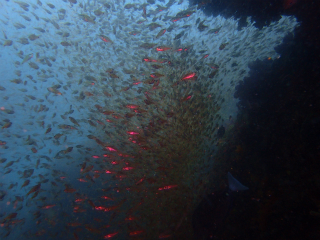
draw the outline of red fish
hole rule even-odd
[[[131,216],[130,216],[126,218],[125,217],[125,221],[129,221],[136,220],[136,218]]]
[[[169,186],[165,186],[163,187],[158,189],[159,191],[164,190],[168,190],[172,188],[177,187],[177,185],[167,185]]]
[[[144,177],[141,179],[137,182],[136,181],[136,185],[140,184],[141,183],[145,180],[145,177]]]
[[[106,149],[112,152],[117,152],[117,150],[115,148],[109,147],[107,145]]]
[[[107,196],[103,196],[100,198],[103,198],[105,200],[113,200],[113,199]]]
[[[52,205],[47,205],[42,207],[42,209],[49,209],[57,205],[54,204]]]
[[[283,5],[284,9],[288,9],[295,5],[297,2],[297,0],[284,0]]]
[[[153,62],[153,60],[149,58],[143,58],[143,61],[148,62]]]
[[[125,106],[128,108],[133,109],[140,108],[140,106],[139,105],[129,104]]]
[[[183,102],[188,100],[193,96],[191,95],[190,95],[186,97],[181,99],[180,101]]]
[[[141,230],[138,230],[140,231],[136,231],[130,232],[130,236],[134,236],[142,233],[143,232],[145,231]]]
[[[166,51],[172,49],[169,47],[160,47],[160,46],[155,49],[158,51]]]
[[[185,75],[181,78],[182,82],[184,80],[196,80],[197,78],[196,73],[194,72],[190,73],[189,73]]]
[[[139,133],[137,132],[132,131],[128,131],[126,132],[130,135],[139,135]]]
[[[124,167],[123,170],[128,171],[133,169],[133,167]]]
[[[172,18],[171,20],[172,22],[176,22],[180,20],[182,18],[177,17],[176,18]]]
[[[104,236],[104,239],[109,239],[118,234],[118,232],[113,232],[115,233],[108,234]]]

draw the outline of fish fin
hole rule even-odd
[[[243,185],[236,179],[232,176],[230,172],[228,172],[228,177],[229,189],[232,191],[239,191],[248,190],[249,188]]]

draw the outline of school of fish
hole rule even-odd
[[[278,21],[260,30],[254,27],[249,17],[245,28],[238,29],[237,19],[205,16],[201,10],[205,1],[195,6],[190,6],[188,0],[142,0],[138,1],[116,0],[36,0],[22,1],[10,0],[0,2],[0,23],[2,34],[0,38],[1,71],[0,84],[0,239],[192,239],[191,215],[198,203],[210,175],[207,170],[213,165],[214,149],[223,142],[217,136],[218,126],[225,125],[228,133],[232,128],[231,116],[236,117],[236,100],[233,96],[236,86],[248,73],[248,64],[255,60],[274,60],[280,57],[274,49],[288,33],[292,33],[299,24],[295,18],[284,16]]]

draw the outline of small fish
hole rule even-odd
[[[58,139],[62,136],[64,135],[59,133],[53,136],[55,137],[53,138]]]
[[[157,39],[164,35],[166,31],[166,29],[161,29],[155,38],[156,39]]]
[[[12,123],[13,122],[8,122],[2,126],[2,129],[11,127]]]
[[[45,33],[45,30],[41,28],[37,27],[38,28],[33,28],[43,33]]]
[[[111,233],[104,236],[104,239],[110,239],[119,233],[120,232],[113,232],[115,233]]]
[[[223,50],[227,45],[229,43],[223,43],[219,46],[219,50]]]
[[[50,127],[46,130],[45,134],[46,134],[50,132],[51,132],[52,129]]]
[[[4,46],[11,46],[13,42],[12,40],[6,40],[3,45]]]
[[[61,124],[57,126],[61,129],[74,129],[78,130],[78,129],[70,125],[62,124]]]
[[[72,46],[72,44],[66,41],[62,41],[60,44],[63,46]]]
[[[21,64],[21,65],[28,61],[29,60],[33,57],[33,53],[29,54],[23,59],[23,60]]]
[[[79,124],[73,117],[69,117],[70,121],[75,124],[75,125],[80,126]]]
[[[196,73],[194,72],[190,73],[189,73],[185,75],[181,78],[181,81],[188,80],[196,80],[197,78]]]
[[[29,40],[33,41],[39,38],[40,37],[34,34],[32,34],[28,36]]]
[[[33,187],[32,188],[27,194],[27,196],[31,194],[32,193],[39,191],[40,187],[41,187],[41,183],[38,184]]]
[[[73,147],[68,147],[67,149],[62,152],[65,154],[66,154],[72,151],[73,149]]]
[[[37,71],[39,68],[39,67],[36,63],[32,62],[29,62],[29,66],[32,68],[36,69]]]
[[[105,42],[107,42],[114,43],[110,40],[111,39],[106,36],[104,35],[99,35],[100,39]]]
[[[94,123],[90,120],[88,120],[88,122],[91,126],[96,127],[96,124]]]
[[[26,180],[21,187],[22,188],[28,185],[29,185],[30,181],[31,180]]]
[[[175,36],[174,40],[180,39],[184,34],[186,32],[183,31],[181,32]]]
[[[180,100],[180,102],[184,102],[188,100],[192,97],[192,95],[188,95],[190,96],[185,97]]]
[[[48,90],[48,91],[53,93],[57,95],[62,95],[62,93],[55,88],[54,87],[50,87],[46,89]]]
[[[91,17],[85,14],[79,14],[80,18],[86,22],[89,22],[95,24],[96,22],[95,21],[95,17]]]
[[[144,43],[139,46],[139,47],[147,49],[149,49],[153,48],[156,44],[148,43]]]
[[[10,220],[16,217],[17,215],[17,213],[12,213],[10,214],[5,218],[1,221],[3,222],[7,222],[5,221]]]
[[[6,33],[3,31],[2,31],[5,39],[8,39]]]
[[[49,209],[57,205],[55,204],[51,205],[47,205],[40,208],[44,209]]]

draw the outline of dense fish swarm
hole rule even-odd
[[[248,17],[248,26],[239,30],[236,19],[226,19],[220,16],[208,18],[196,7],[189,7],[187,0],[173,1],[116,1],[93,1],[69,0],[45,2],[38,0],[0,2],[2,36],[1,40],[1,106],[0,162],[2,179],[0,188],[1,214],[1,238],[46,239],[52,238],[73,239],[128,239],[138,235],[142,239],[191,239],[190,215],[198,202],[208,178],[207,170],[212,164],[213,147],[224,142],[217,137],[217,129],[230,115],[235,116],[236,102],[233,97],[235,85],[248,74],[248,63],[256,59],[273,59],[279,57],[274,49],[298,24],[295,18],[283,16],[279,22],[275,22],[261,30],[255,28]]]

